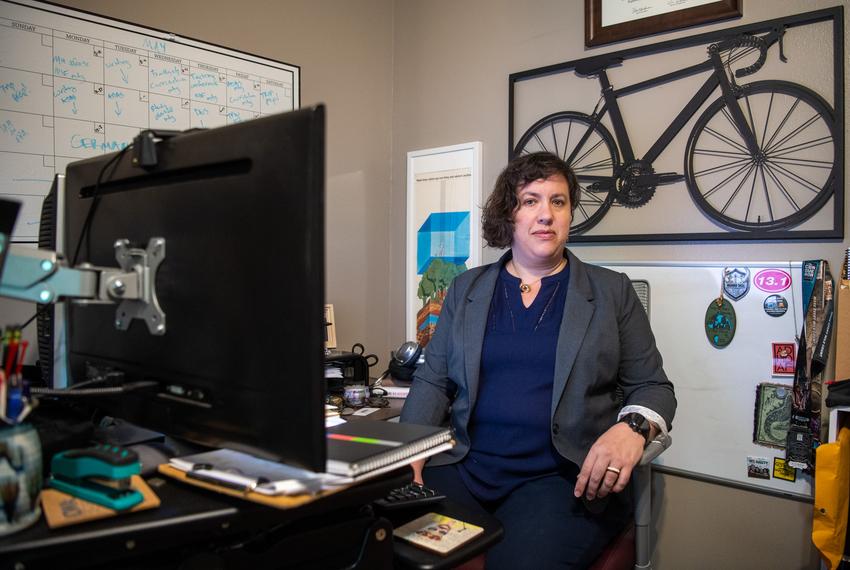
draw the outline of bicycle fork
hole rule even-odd
[[[713,76],[717,78],[721,89],[723,98],[732,120],[736,128],[744,140],[748,150],[753,157],[761,156],[762,152],[759,146],[755,135],[738,102],[738,96],[742,88],[737,86],[732,85],[724,69],[718,50],[709,49],[709,55],[710,59],[715,69]]]

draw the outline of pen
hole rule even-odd
[[[273,482],[269,481],[262,482],[258,482],[257,488],[271,492],[273,494],[296,495],[296,494],[313,493],[319,489],[313,490],[303,483],[296,480],[285,480],[283,481],[277,481]]]
[[[6,403],[5,415],[8,420],[13,423],[17,423],[19,417],[24,408],[23,393],[20,378],[15,375],[7,376],[8,381]]]
[[[246,493],[255,489],[258,484],[258,480],[233,473],[211,469],[207,464],[194,465],[191,471],[186,472],[186,477],[232,489],[238,490]]]
[[[5,364],[4,369],[7,377],[11,376],[12,372],[13,372],[12,368],[15,357],[17,350],[17,344],[16,340],[12,339],[7,346],[5,358]]]
[[[19,376],[22,374],[23,364],[27,349],[29,344],[27,340],[21,341],[19,353],[17,360],[17,363],[15,369],[15,374]]]
[[[0,344],[2,344],[2,360],[0,360],[0,367],[4,364],[8,355],[9,342],[11,338],[11,327],[7,327],[4,332],[2,336],[2,341],[0,341]]]
[[[0,368],[0,418],[6,419],[6,379],[5,372]]]

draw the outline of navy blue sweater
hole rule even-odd
[[[559,332],[569,282],[569,266],[557,274],[542,279],[540,290],[531,306],[527,308],[523,305],[519,288],[520,280],[510,274],[502,267],[491,302],[482,353],[480,382],[477,402],[470,419],[471,450],[459,467],[460,474],[469,490],[481,501],[496,501],[502,499],[523,482],[560,471],[568,463],[553,447],[550,436],[550,418],[555,358]]]

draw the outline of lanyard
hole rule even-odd
[[[786,457],[789,466],[808,470],[812,469],[814,461],[813,449],[821,442],[821,406],[823,373],[828,357],[833,325],[834,304],[833,299],[833,282],[827,261],[823,260],[803,261],[803,276],[802,285],[805,316],[798,346],[798,357],[795,370],[790,429],[788,433]]]

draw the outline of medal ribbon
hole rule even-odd
[[[794,391],[792,401],[791,426],[787,451],[787,459],[789,464],[793,462],[807,470],[812,470],[814,457],[812,451],[821,441],[821,407],[823,372],[828,358],[832,329],[834,307],[833,300],[833,283],[827,260],[812,260],[803,262],[803,278],[802,283],[805,312],[804,324],[799,339],[794,381]],[[792,434],[798,440],[801,435],[812,443],[803,449],[793,448],[790,444]]]

